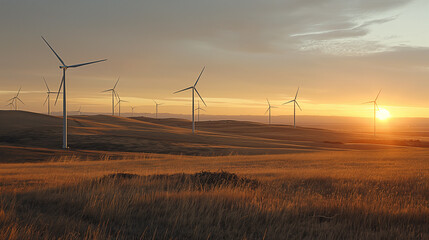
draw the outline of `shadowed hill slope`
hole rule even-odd
[[[268,125],[259,123],[240,121],[207,121],[197,123],[197,135],[191,135],[191,122],[183,119],[157,119],[141,117],[135,118],[129,118],[101,115],[91,116],[69,116],[69,145],[72,150],[88,150],[159,153],[196,155],[260,154],[273,154],[327,150],[377,149],[398,146],[414,146],[403,140],[385,139],[373,139],[370,135],[345,133],[313,128],[295,128],[285,125]],[[0,111],[0,144],[4,146],[10,145],[14,146],[51,149],[60,149],[62,139],[62,118],[53,116],[21,111]],[[425,147],[426,142],[414,142],[414,144]]]

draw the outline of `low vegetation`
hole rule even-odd
[[[417,171],[397,176],[365,178],[359,175],[348,177],[329,175],[323,176],[304,170],[302,175],[280,174],[273,177],[264,177],[260,174],[238,174],[222,171],[207,171],[188,173],[154,174],[145,175],[115,172],[92,178],[85,177],[55,184],[42,185],[25,190],[3,192],[0,197],[0,239],[265,239],[429,239],[429,177],[424,174],[415,174]],[[349,174],[355,174],[351,167]]]

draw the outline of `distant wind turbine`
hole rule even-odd
[[[363,103],[364,104],[366,104],[373,103],[374,107],[374,138],[376,135],[376,111],[379,110],[379,105],[378,107],[377,101],[381,92],[381,88],[380,90],[375,99],[375,100]]]
[[[197,110],[197,121],[200,122],[200,110],[205,111],[206,111],[206,110],[200,107],[199,100],[198,102],[198,107],[194,110]]]
[[[13,102],[11,102],[6,105],[4,106],[11,106],[11,110],[15,109],[14,108],[14,106]]]
[[[163,105],[163,103],[158,103],[154,100],[153,100],[156,106],[156,114],[155,118],[158,119],[158,106]]]
[[[137,107],[133,106],[130,106],[132,110],[132,118],[134,115],[134,109]]]
[[[120,78],[118,78],[113,88],[102,91],[103,92],[107,92],[111,91],[112,95],[112,116],[114,116],[115,107],[115,103],[116,91],[115,89],[118,83]]]
[[[23,101],[19,98],[20,90],[21,92],[21,87],[20,87],[16,95],[12,98],[7,101],[7,102],[11,102],[7,105],[11,105],[13,107],[15,111],[18,110],[18,101],[25,105]]]
[[[81,106],[80,105],[78,112],[80,116],[81,114]]]
[[[294,103],[294,129],[296,126],[296,106],[298,106],[298,107],[302,112],[302,110],[297,101],[297,99],[298,93],[300,88],[298,87],[295,97],[293,100],[283,103],[283,105],[286,104],[290,103]]]
[[[195,92],[197,93],[200,99],[201,99],[205,106],[207,106],[206,104],[199,93],[196,88],[196,86],[201,76],[205,69],[205,67],[204,67],[198,77],[194,85],[184,89],[174,92],[174,94],[188,90],[192,89],[192,132],[194,135],[195,131],[195,121],[194,114],[195,116],[194,96]]]
[[[129,102],[124,100],[123,100],[119,97],[118,93],[117,96],[118,100],[116,105],[119,106],[118,111],[118,116],[121,116],[121,102]]]
[[[46,81],[44,77],[43,78],[44,82],[47,89],[47,96],[45,101],[43,105],[46,105],[47,102],[47,111],[48,115],[51,115],[50,104],[50,94],[54,94],[58,92],[54,92],[50,91],[50,90]]]
[[[271,106],[271,105],[268,99],[267,98],[268,107],[265,113],[266,115],[268,111],[269,115],[269,125],[271,125],[271,108],[278,108],[274,106]]]
[[[67,149],[68,148],[67,141],[67,108],[66,87],[66,70],[69,68],[75,68],[83,66],[100,62],[106,61],[107,59],[100,60],[84,63],[72,65],[66,65],[62,59],[60,57],[54,50],[42,35],[42,38],[47,45],[55,55],[57,57],[61,64],[59,67],[63,72],[63,74],[59,89],[57,95],[55,103],[56,104],[60,92],[62,87],[63,91],[63,149]]]

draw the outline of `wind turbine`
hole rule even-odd
[[[377,102],[379,96],[381,92],[381,88],[380,90],[376,97],[374,101],[371,101],[363,103],[364,104],[373,103],[374,107],[374,138],[376,135],[376,110],[380,110],[379,109]]]
[[[115,84],[113,88],[102,91],[103,92],[107,92],[111,91],[112,93],[112,116],[114,116],[115,106],[115,102],[114,102],[116,94],[116,90],[115,89],[118,83],[120,78],[119,77]]]
[[[156,117],[154,118],[158,119],[158,106],[164,104],[162,103],[158,103],[154,100],[153,100],[156,105]]]
[[[174,94],[188,90],[192,89],[192,132],[194,135],[195,131],[195,123],[194,112],[195,108],[194,103],[194,98],[195,92],[197,93],[200,99],[201,99],[205,106],[207,106],[206,104],[199,93],[196,88],[196,86],[201,76],[205,69],[205,67],[204,66],[196,81],[194,85],[184,89],[174,92]]]
[[[23,101],[19,98],[20,90],[21,92],[21,87],[20,87],[16,95],[12,98],[7,101],[7,102],[11,102],[8,105],[14,106],[13,107],[15,111],[18,110],[18,101],[25,105]]]
[[[81,114],[81,106],[80,105],[78,112],[80,116]]]
[[[132,118],[134,115],[134,109],[137,107],[133,106],[130,106],[132,110]]]
[[[116,105],[120,106],[119,107],[119,111],[118,109],[119,116],[121,116],[121,102],[129,102],[124,100],[123,100],[119,97],[118,93],[117,95],[118,101]]]
[[[294,105],[294,129],[296,126],[296,106],[298,106],[298,107],[302,112],[302,110],[297,101],[297,99],[298,93],[300,88],[298,87],[295,97],[293,100],[283,103],[283,105],[285,104],[292,103],[293,101]]]
[[[197,113],[197,121],[200,122],[200,110],[206,111],[206,110],[200,107],[199,102],[198,100],[198,106],[195,110],[199,111]]]
[[[43,105],[45,105],[47,102],[47,111],[48,115],[51,115],[50,104],[50,94],[54,93],[58,93],[56,92],[51,92],[46,81],[44,77],[43,78],[44,82],[47,89],[47,96],[45,101]]]
[[[43,40],[55,55],[58,59],[61,64],[59,67],[63,72],[63,74],[59,89],[57,95],[55,103],[57,102],[59,94],[61,90],[62,87],[63,91],[63,149],[67,149],[68,148],[67,141],[67,107],[66,88],[66,70],[69,68],[75,68],[83,66],[100,62],[108,60],[106,59],[89,62],[79,64],[71,65],[66,65],[62,59],[60,57],[54,50],[42,35]]]
[[[11,106],[11,110],[15,109],[14,108],[14,106],[13,102],[11,102],[6,105],[4,106]]]
[[[267,98],[268,107],[265,113],[265,115],[268,111],[269,115],[269,125],[271,125],[271,108],[278,108],[274,106],[271,106],[271,105],[268,99]]]

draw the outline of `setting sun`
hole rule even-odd
[[[385,120],[391,117],[391,115],[389,111],[385,109],[382,108],[381,107],[377,113],[377,118],[380,120]]]

